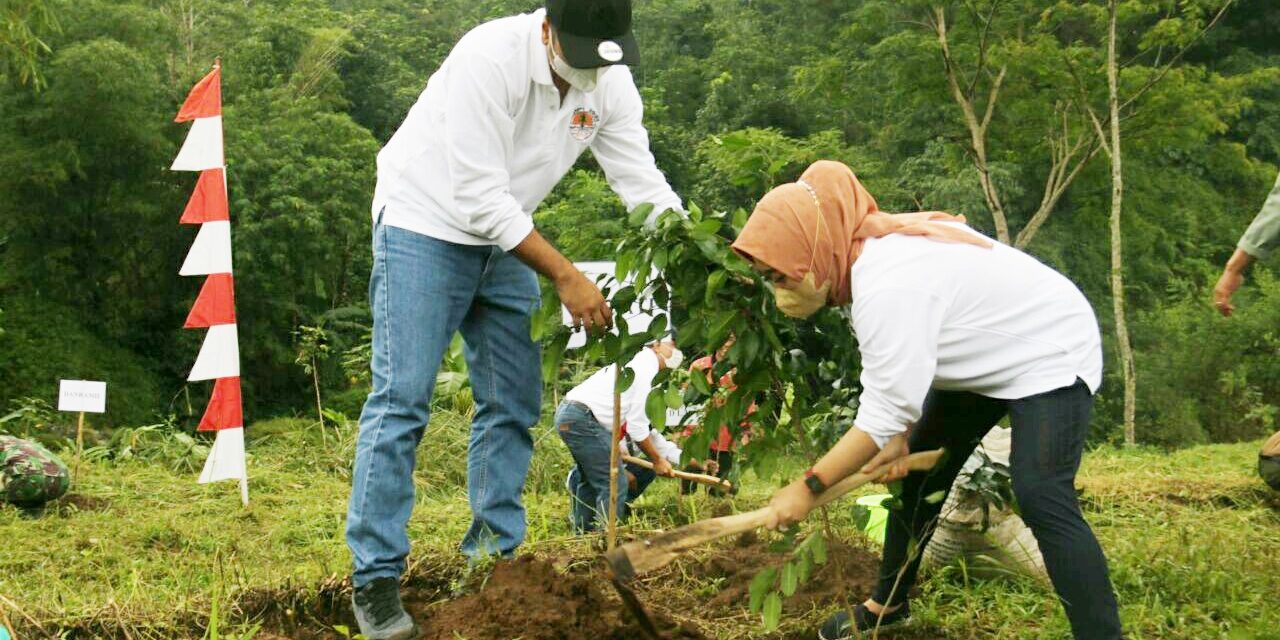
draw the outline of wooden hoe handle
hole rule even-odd
[[[722,488],[728,491],[732,491],[732,484],[715,476],[703,474],[691,473],[677,470],[673,472],[676,478],[690,481],[709,486],[713,486]],[[646,460],[625,454],[622,458],[626,463],[652,470],[654,465]]]
[[[705,520],[664,532],[646,540],[636,540],[620,546],[607,553],[606,558],[615,576],[623,580],[629,580],[639,575],[666,565],[682,552],[710,541],[756,529],[764,525],[771,513],[768,506],[755,510],[733,515]],[[831,486],[816,499],[815,508],[828,504],[856,488],[877,480],[888,471],[885,466],[869,474],[857,473]],[[910,471],[927,471],[932,469],[944,454],[943,450],[910,454],[905,460]]]

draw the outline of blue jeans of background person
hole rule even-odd
[[[533,449],[530,428],[539,420],[541,399],[540,350],[530,337],[531,317],[541,300],[536,276],[530,268],[496,247],[455,244],[379,223],[375,225],[370,295],[373,313],[372,389],[361,414],[346,532],[354,563],[353,580],[357,587],[381,577],[398,577],[403,573],[410,547],[406,528],[414,502],[413,474],[417,447],[428,423],[430,404],[439,366],[455,331],[462,331],[475,405],[468,447],[468,494],[473,519],[460,547],[468,557],[512,553],[525,537],[526,519],[521,497]]]
[[[999,400],[967,392],[931,390],[925,400],[922,417],[908,437],[911,452],[947,448],[945,463],[929,474],[913,473],[903,480],[901,497],[904,507],[889,518],[879,580],[873,599],[880,603],[900,604],[916,580],[921,553],[908,557],[910,548],[924,550],[933,527],[928,526],[938,516],[944,501],[928,502],[922,496],[948,491],[963,465],[982,438],[1004,415],[1009,414],[1012,429],[1011,470],[1013,489],[1023,518],[1036,538],[1050,578],[1077,639],[1112,640],[1122,638],[1118,608],[1103,552],[1079,509],[1074,483],[1089,426],[1094,397],[1082,380],[1075,385],[1018,400]],[[912,546],[912,537],[921,542]]]
[[[558,408],[555,419],[559,436],[569,449],[575,464],[569,475],[568,486],[571,496],[570,519],[576,532],[594,532],[607,521],[609,509],[609,483],[612,442],[611,430],[604,427],[583,404],[565,400]],[[617,478],[618,494],[617,506],[619,518],[625,513],[628,491],[624,465],[620,464]]]

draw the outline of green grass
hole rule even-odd
[[[330,429],[323,438],[314,422],[280,419],[255,425],[249,445],[253,504],[241,509],[234,483],[197,486],[191,473],[176,473],[155,464],[86,462],[74,492],[82,497],[33,520],[8,507],[0,508],[0,623],[6,616],[27,637],[59,637],[59,630],[78,629],[61,637],[201,638],[211,620],[217,620],[220,637],[253,637],[255,626],[242,612],[241,603],[267,592],[303,605],[346,577],[350,560],[342,537],[353,441],[351,424]],[[1254,471],[1257,443],[1200,447],[1176,452],[1102,449],[1088,454],[1079,479],[1086,512],[1108,555],[1126,626],[1135,638],[1209,639],[1280,638],[1280,500],[1263,488]],[[917,618],[955,638],[1068,638],[1066,622],[1050,589],[1032,580],[974,581],[954,567],[928,577],[913,608]],[[439,412],[419,457],[418,502],[410,527],[415,562],[458,564],[456,545],[468,525],[469,511],[461,481],[465,476],[466,418]],[[526,501],[529,512],[529,542],[524,551],[559,559],[591,557],[591,542],[570,536],[562,481],[570,460],[553,432],[540,426]],[[673,483],[661,481],[641,500],[642,517],[628,527],[634,534],[712,515],[718,504],[699,498],[676,505]],[[733,506],[750,509],[765,502],[773,484],[749,477]],[[788,628],[801,628],[826,614],[786,612]],[[832,510],[831,519],[842,533],[852,538],[849,509]],[[711,625],[727,634],[742,634],[746,620],[737,626]]]

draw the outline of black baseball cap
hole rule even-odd
[[[635,65],[639,63],[639,50],[632,31],[632,2],[628,0],[546,0],[547,17],[562,47],[565,60],[572,67],[586,69],[614,65]]]

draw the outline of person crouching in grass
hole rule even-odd
[[[606,521],[609,511],[611,454],[613,450],[612,431],[614,408],[615,363],[601,369],[570,391],[557,409],[555,420],[559,435],[571,452],[575,465],[566,480],[572,498],[571,519],[575,532],[582,533],[597,530]],[[649,458],[657,476],[674,477],[673,465],[659,450],[656,444],[661,436],[652,431],[644,407],[655,377],[661,370],[678,368],[684,357],[671,341],[662,341],[643,349],[626,365],[635,375],[632,385],[622,394],[620,419],[624,425],[624,435]],[[627,474],[621,463],[617,478],[617,514],[623,514],[628,497]]]

